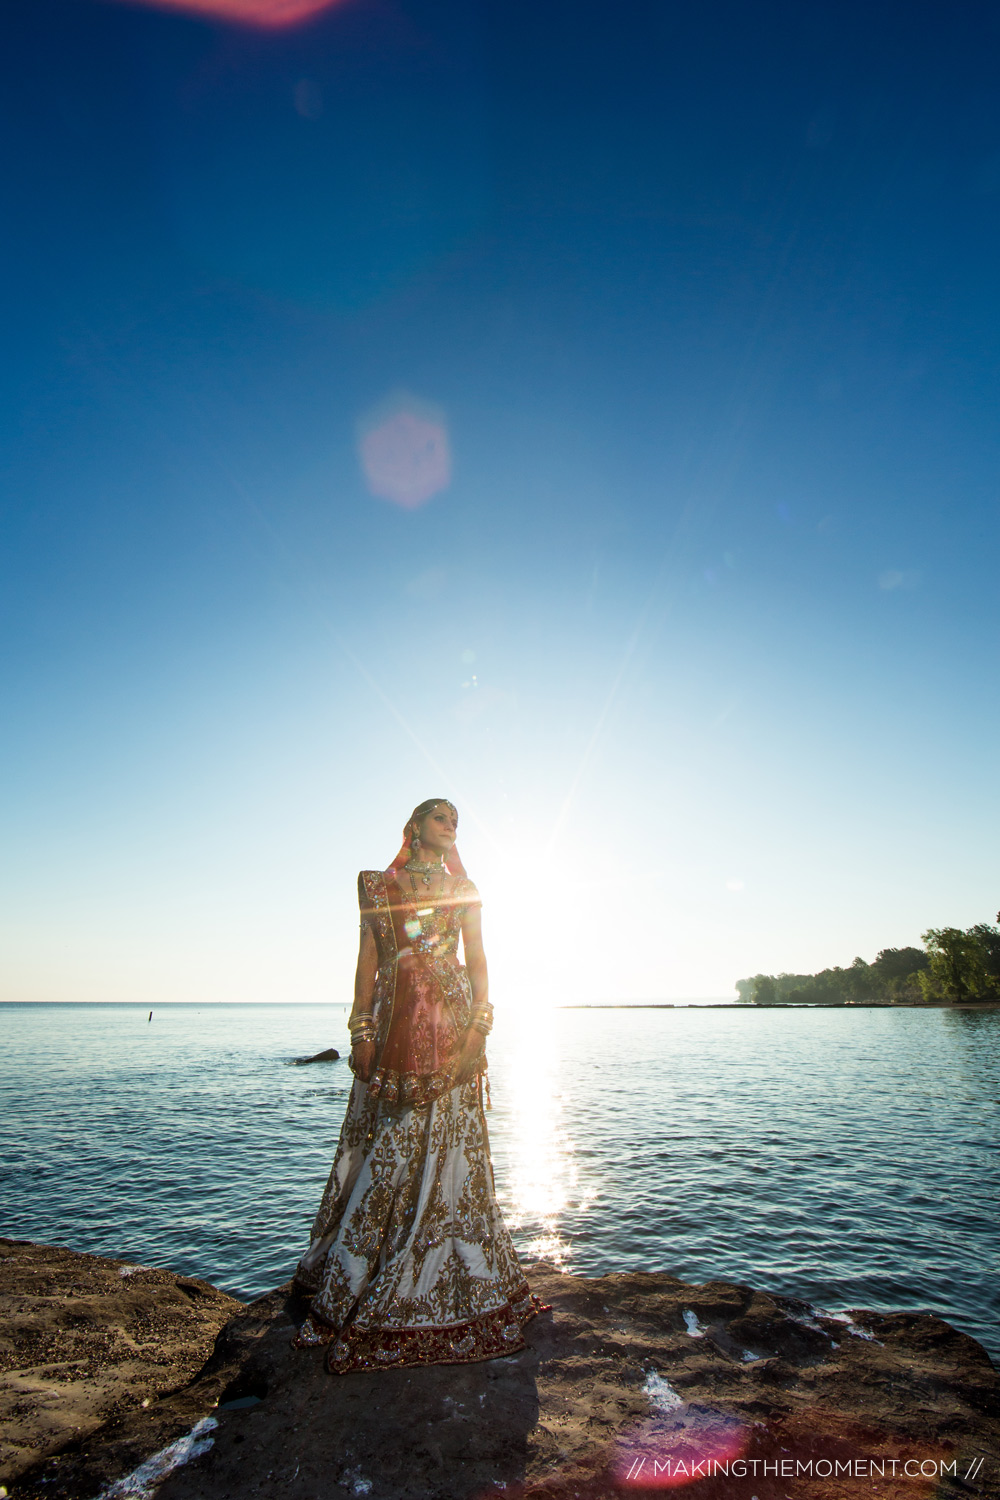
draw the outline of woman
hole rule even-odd
[[[350,1028],[355,1079],[331,1173],[306,1251],[296,1273],[296,1287],[310,1296],[310,1312],[295,1341],[300,1348],[327,1342],[329,1371],[478,1361],[523,1349],[522,1325],[543,1307],[531,1294],[496,1200],[483,1105],[484,1043],[492,1022],[477,890],[466,875],[455,847],[457,812],[445,798],[420,803],[405,826],[402,848],[388,870],[360,872],[361,939]],[[458,962],[457,947],[461,934],[467,969]]]

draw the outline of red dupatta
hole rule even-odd
[[[362,872],[359,883],[363,919],[373,924],[379,953],[379,973],[376,982],[376,1064],[368,1084],[369,1092],[389,1103],[426,1104],[453,1087],[460,1045],[471,1019],[472,997],[468,974],[456,955],[464,910],[480,901],[474,886],[463,876],[453,894],[433,901],[405,885],[405,873],[392,866],[386,872]],[[475,1071],[486,1072],[485,1056]]]
[[[460,1045],[471,1018],[472,996],[468,976],[456,953],[464,910],[480,901],[454,845],[443,865],[457,881],[452,892],[443,897],[420,891],[404,867],[414,859],[413,840],[419,808],[405,824],[401,848],[386,872],[364,871],[358,879],[362,919],[372,925],[380,957],[372,1010],[376,1036],[376,1064],[368,1084],[369,1093],[390,1103],[426,1104],[453,1086]],[[453,805],[443,798],[420,808],[447,805],[458,818]],[[476,1072],[486,1070],[485,1056]]]

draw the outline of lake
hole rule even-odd
[[[498,1192],[519,1251],[586,1273],[629,1268],[665,1270],[688,1280],[732,1279],[803,1298],[829,1311],[851,1306],[933,1311],[977,1338],[1000,1360],[1000,1252],[996,1231],[1000,1097],[1000,1010],[672,1008],[670,1009],[569,1009],[500,1017],[489,1046],[493,1110],[488,1116]],[[238,1295],[255,1295],[287,1279],[304,1245],[333,1154],[351,1080],[346,1061],[296,1068],[293,1058],[330,1046],[349,1050],[345,1007],[189,1005],[142,1006],[0,1004],[0,1233],[166,1267],[201,1277]]]

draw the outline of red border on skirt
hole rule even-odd
[[[552,1309],[524,1286],[524,1293],[501,1307],[459,1324],[439,1327],[395,1328],[360,1328],[352,1324],[340,1333],[311,1314],[312,1328],[323,1331],[323,1343],[327,1348],[326,1367],[331,1374],[344,1374],[356,1370],[403,1368],[425,1365],[472,1363],[514,1354],[525,1348],[522,1326],[542,1312]]]

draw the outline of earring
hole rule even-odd
[[[414,835],[411,844],[411,848],[416,855],[418,853],[421,846],[421,842],[418,835]]]

